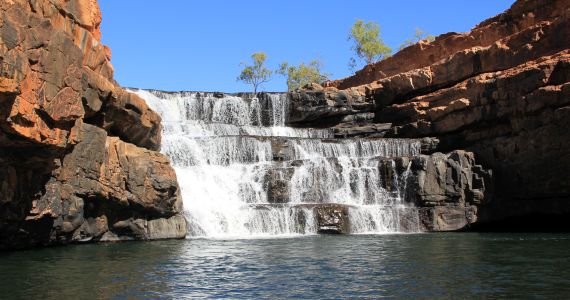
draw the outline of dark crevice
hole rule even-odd
[[[319,119],[309,120],[305,120],[294,122],[291,123],[286,125],[297,128],[303,128],[307,127],[318,128],[327,128],[335,126],[341,123],[342,123],[342,121],[348,114],[346,115],[340,115],[334,116],[322,117]]]
[[[445,152],[454,150],[458,148],[468,148],[473,145],[481,141],[479,140],[474,140],[466,141],[464,137],[466,132],[464,127],[454,130],[442,135],[438,135],[437,137],[440,141],[437,151],[441,151]],[[495,128],[499,126],[505,125],[510,126],[510,118],[504,117],[498,118],[477,123],[476,126],[470,128],[470,133],[477,132],[487,132],[491,128]],[[510,132],[500,135],[494,136],[490,138],[497,138],[503,136],[510,136],[513,134],[512,127]],[[486,136],[481,139],[489,139],[490,137]]]
[[[129,103],[126,103],[125,105],[125,109],[134,111],[135,112],[140,115],[142,115],[142,111],[137,107],[136,106]]]
[[[319,229],[318,232],[318,234],[336,235],[340,235],[342,233],[337,230],[331,229]]]
[[[105,117],[107,110],[108,112],[112,96],[110,92],[109,95],[104,99],[100,99],[102,100],[102,104],[100,108],[97,112],[94,112],[85,116],[84,121],[85,123],[96,126],[101,128],[105,127],[104,126]],[[83,98],[82,99],[83,105],[86,109],[88,107],[87,103],[87,99]]]
[[[469,227],[464,229],[464,231],[485,232],[570,232],[570,213],[556,214],[532,213],[523,215],[508,217],[504,219],[496,221],[481,223],[474,223]]]
[[[52,118],[51,117],[46,111],[39,109],[35,109],[36,114],[41,118],[44,123],[48,125],[49,128],[57,128],[61,129],[68,130],[74,126],[75,122],[75,120],[67,120],[57,121]]]
[[[0,207],[0,249],[9,248],[23,248],[31,245],[44,246],[48,244],[55,219],[47,216],[33,220],[27,220],[33,205],[33,201],[38,200],[37,205],[41,206],[46,204],[41,199],[46,193],[46,186],[51,178],[51,174],[57,167],[53,159],[54,154],[46,147],[27,147],[23,148],[16,147],[12,148],[0,148],[0,182],[8,182],[13,192],[3,196],[4,198]]]

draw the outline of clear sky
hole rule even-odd
[[[319,57],[324,63],[324,71],[332,74],[331,78],[341,78],[351,75],[347,65],[351,56],[350,43],[347,38],[350,27],[358,19],[377,22],[381,27],[381,35],[387,45],[396,50],[401,43],[412,36],[416,26],[431,34],[436,35],[452,31],[459,32],[468,31],[478,23],[507,9],[515,0],[480,0],[476,1],[446,0],[429,1],[417,0],[384,1],[378,0],[327,1],[305,0],[270,1],[250,0],[233,1],[227,0],[166,0],[162,1],[120,0],[99,0],[103,15],[102,30],[104,44],[109,45],[113,53],[112,62],[115,68],[115,78],[122,86],[158,89],[172,91],[184,90],[233,92],[251,90],[249,86],[235,81],[240,71],[240,62],[249,60],[251,54],[260,50],[268,54],[267,66],[275,69],[282,60],[293,64]],[[261,89],[271,91],[286,91],[285,79],[277,75]]]

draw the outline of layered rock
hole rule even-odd
[[[442,60],[447,60],[452,56],[465,50],[489,47],[503,39],[537,25],[547,24],[558,18],[567,18],[568,1],[562,0],[534,0],[532,1],[517,1],[505,12],[482,22],[467,33],[460,33],[452,32],[440,35],[432,42],[422,41],[405,48],[389,58],[367,66],[350,77],[338,80],[326,82],[325,86],[335,87],[339,89],[346,89],[350,88],[359,90],[363,92],[377,88],[375,81],[410,71],[430,66]]]
[[[374,185],[378,185],[384,199],[406,199],[401,203],[415,205],[399,208],[389,207],[391,201],[385,201],[385,213],[389,215],[391,209],[399,215],[395,228],[404,232],[412,232],[418,229],[412,228],[419,217],[420,231],[451,231],[465,228],[478,221],[477,207],[492,202],[494,194],[493,171],[485,168],[476,160],[474,153],[461,150],[457,150],[446,154],[438,152],[413,156],[375,157],[351,161],[352,166],[357,166],[365,160],[366,170],[362,175],[357,168],[349,171],[350,176],[344,176],[343,172],[348,166],[336,158],[328,158],[326,165],[321,168],[315,168],[310,160],[292,160],[281,162],[264,178],[267,189],[267,200],[273,205],[282,205],[290,202],[294,193],[300,194],[301,198],[315,204],[298,206],[313,209],[318,233],[350,233],[358,215],[358,207],[340,203],[327,203],[331,196],[330,192],[315,182],[313,189],[302,191],[292,183],[296,168],[304,168],[325,182],[324,178],[341,178],[348,177],[353,198],[361,195],[360,186],[365,185],[367,193],[374,193]],[[278,160],[288,155],[283,155],[283,149],[272,147],[279,152],[273,155]],[[374,197],[364,197],[363,204],[373,204],[366,201],[374,201]],[[366,176],[364,173],[377,174],[377,176]]]
[[[125,91],[114,81],[109,49],[100,43],[100,28],[101,16],[97,2],[93,0],[49,1],[5,0],[0,2],[0,166],[0,248],[7,248],[59,244],[82,241],[184,237],[186,231],[176,177],[166,158],[155,151],[160,147],[160,117],[150,109],[142,99]]]
[[[570,0],[520,0],[504,13],[481,23],[468,33],[451,33],[438,36],[433,43],[421,42],[407,48],[387,59],[366,67],[349,78],[325,83],[324,87],[358,92],[365,102],[374,102],[374,125],[392,124],[390,128],[383,134],[387,137],[408,138],[431,138],[432,144],[426,143],[426,152],[447,152],[459,149],[470,151],[481,165],[474,174],[487,178],[482,169],[493,169],[493,200],[483,202],[463,199],[458,207],[454,196],[446,192],[440,181],[435,194],[431,192],[433,184],[424,185],[417,202],[424,210],[423,218],[432,230],[447,230],[459,228],[475,220],[486,222],[504,219],[509,216],[536,213],[557,214],[570,212],[570,182],[566,179],[570,168],[570,136],[568,131],[570,106]],[[425,161],[425,165],[439,165],[444,170],[443,163],[434,163],[444,157],[435,156]]]
[[[493,195],[493,182],[492,171],[484,168],[476,162],[473,153],[459,150],[448,154],[436,153],[429,155],[422,155],[417,157],[412,161],[411,172],[411,197],[420,209],[421,220],[425,230],[430,231],[448,231],[461,229],[477,221],[477,206],[491,202]]]
[[[298,123],[311,124],[315,123],[322,126],[333,125],[343,122],[347,116],[354,115],[362,115],[373,111],[374,106],[358,93],[349,90],[341,91],[333,87],[324,88],[314,83],[302,89],[290,93],[291,100],[293,109],[290,114],[289,122],[292,124]]]
[[[355,89],[340,90],[334,87],[325,87],[314,83],[304,88],[294,91],[289,94],[292,104],[289,121],[290,125],[301,127],[307,126],[320,127],[331,127],[334,131],[334,136],[338,138],[365,137],[383,137],[391,126],[389,123],[380,124],[374,123],[374,109],[375,105],[373,99],[365,97]]]

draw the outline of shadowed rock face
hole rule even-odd
[[[457,150],[448,154],[436,153],[429,155],[420,155],[412,161],[411,171],[412,175],[410,184],[411,190],[410,198],[415,198],[416,205],[421,207],[419,211],[421,224],[426,231],[449,231],[462,229],[477,221],[477,206],[493,202],[493,171],[485,169],[475,161],[473,153]]]
[[[161,118],[140,98],[125,91],[114,81],[109,49],[101,44],[99,27],[101,16],[97,2],[93,0],[50,1],[5,0],[0,2],[0,248],[10,248],[104,240],[174,238],[184,237],[186,230],[176,178],[167,158],[155,151],[160,147]]]
[[[318,233],[331,233],[336,234],[349,233],[348,207],[340,205],[328,204],[330,205],[324,205],[317,207],[316,212],[318,228]]]
[[[384,126],[383,136],[402,138],[433,138],[423,153],[446,152],[461,149],[472,152],[479,166],[473,169],[473,173],[486,180],[491,177],[481,170],[493,169],[492,195],[488,186],[484,197],[493,201],[476,201],[480,194],[474,186],[471,196],[449,191],[441,181],[425,181],[417,198],[419,205],[425,207],[423,217],[429,230],[451,230],[477,220],[484,223],[499,220],[515,215],[568,213],[570,209],[570,182],[567,177],[570,166],[570,79],[570,0],[520,0],[504,13],[483,22],[467,33],[449,33],[437,37],[433,43],[421,42],[404,49],[392,57],[366,67],[349,78],[324,83],[322,89],[359,95],[364,103],[374,103],[372,120],[364,124],[336,123],[335,127],[354,128],[362,137],[379,133],[359,129],[363,127]],[[415,164],[419,170],[434,170],[438,172],[447,168],[449,159],[435,153],[431,158],[420,158]],[[315,93],[311,87],[305,94]],[[457,198],[463,204],[457,207]]]

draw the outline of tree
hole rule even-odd
[[[288,90],[291,91],[311,83],[319,83],[327,80],[329,75],[329,74],[321,72],[322,62],[317,59],[315,59],[306,64],[302,62],[297,66],[292,66],[285,62],[281,63],[278,71],[276,72],[286,77],[287,81]]]
[[[348,40],[354,43],[351,49],[355,51],[356,58],[352,57],[349,65],[351,69],[355,69],[357,65],[357,60],[364,61],[367,65],[383,59],[389,57],[392,51],[387,45],[385,45],[380,35],[380,26],[374,22],[365,22],[362,20],[357,20],[351,28]]]
[[[261,52],[258,52],[251,55],[253,61],[253,65],[249,65],[242,63],[244,67],[240,74],[237,78],[237,80],[249,84],[253,85],[254,94],[257,94],[257,89],[261,84],[269,81],[272,75],[272,71],[266,68],[264,64],[267,57],[265,53]]]
[[[401,50],[407,47],[417,43],[423,40],[428,40],[426,41],[431,42],[435,40],[435,36],[429,34],[424,31],[420,28],[416,28],[415,30],[414,37],[411,39],[407,39],[401,46],[400,44],[399,50]]]

